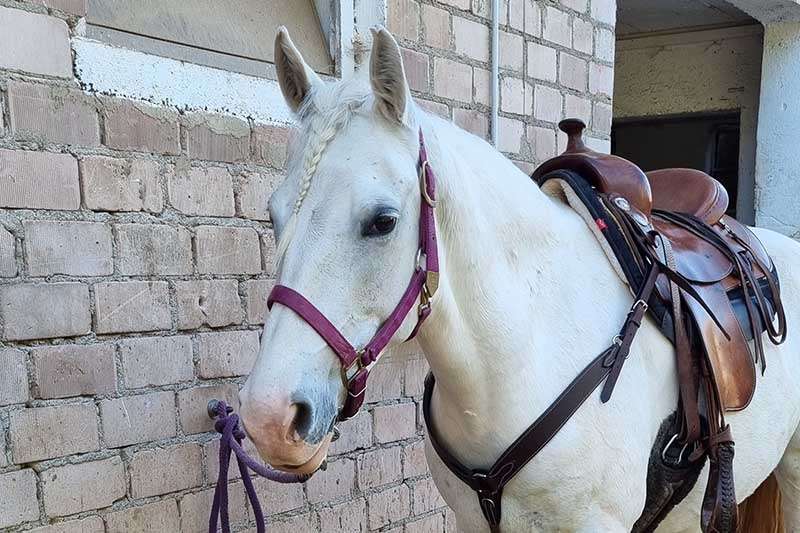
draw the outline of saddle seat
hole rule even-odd
[[[728,194],[723,185],[707,174],[699,170],[682,168],[672,168],[652,171],[646,173],[652,195],[652,205],[654,209],[689,214],[698,218],[710,225],[716,224],[726,212],[729,205],[729,199]]]

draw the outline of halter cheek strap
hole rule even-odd
[[[429,162],[421,129],[419,135],[419,156],[418,163],[420,195],[419,245],[415,270],[405,291],[396,307],[369,342],[362,349],[356,349],[326,317],[319,309],[298,292],[284,285],[276,285],[268,297],[268,308],[278,303],[290,308],[316,331],[330,347],[340,360],[342,368],[342,379],[347,391],[345,403],[339,414],[339,420],[346,420],[357,413],[364,400],[369,372],[418,300],[417,322],[408,340],[414,338],[431,311],[431,300],[439,285],[439,270],[434,211],[436,204],[435,176]]]

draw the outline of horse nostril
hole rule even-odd
[[[292,403],[291,408],[294,412],[294,416],[291,428],[299,440],[306,440],[310,432],[312,420],[312,409],[310,404],[306,401],[300,401]]]

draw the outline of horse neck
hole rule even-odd
[[[490,457],[507,444],[498,426],[497,413],[502,412],[510,432],[517,431],[518,417],[529,421],[531,412],[540,412],[593,356],[598,335],[613,336],[614,321],[604,324],[604,318],[587,319],[585,305],[600,305],[584,290],[588,281],[620,291],[625,291],[584,222],[571,209],[547,197],[516,166],[489,145],[444,122],[431,119],[435,137],[430,144],[431,163],[436,172],[439,198],[437,217],[443,276],[429,325],[421,333],[420,342],[437,381],[434,410],[440,412],[445,439],[456,443],[461,437],[473,445],[476,456],[467,449],[461,450],[464,459],[481,460],[482,454]]]

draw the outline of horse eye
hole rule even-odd
[[[398,217],[394,212],[384,212],[376,215],[370,222],[363,232],[364,236],[379,236],[386,235],[392,232],[396,225]]]

